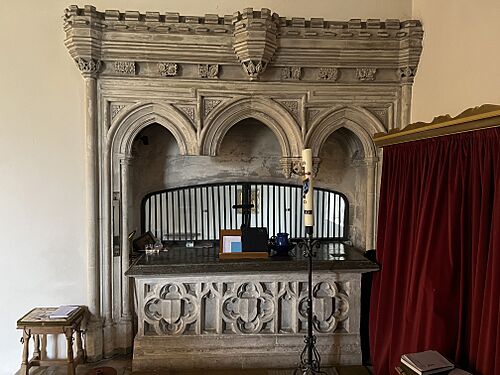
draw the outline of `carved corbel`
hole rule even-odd
[[[93,77],[97,76],[100,70],[102,65],[101,60],[91,58],[87,59],[81,58],[79,57],[75,59],[75,63],[76,63],[80,71],[84,77],[86,76]]]
[[[408,66],[400,68],[399,67],[399,72],[400,78],[402,83],[413,83],[417,68],[415,67]]]
[[[280,17],[276,14],[271,14],[270,10],[264,8],[259,12],[254,12],[252,8],[248,8],[242,13],[237,13],[233,19],[234,31],[234,41],[233,46],[235,53],[245,72],[251,80],[256,80],[265,70],[268,64],[271,60],[277,48],[277,31]]]
[[[289,179],[293,176],[291,175],[302,176],[303,174],[303,163],[301,157],[284,157],[280,159],[280,162],[284,176]],[[321,158],[317,157],[313,157],[313,168],[312,172],[314,177],[318,176],[319,171],[319,167],[321,162]]]

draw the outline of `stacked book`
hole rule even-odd
[[[403,375],[448,375],[454,369],[454,365],[438,352],[430,349],[429,351],[407,354],[402,355],[400,365],[396,370]]]
[[[65,306],[61,306],[51,313],[49,316],[50,319],[65,319],[69,318],[72,314],[80,308],[80,306],[76,305],[63,305]]]

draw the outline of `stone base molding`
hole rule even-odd
[[[307,296],[306,273],[273,273],[263,272],[256,275],[213,274],[194,277],[179,275],[174,276],[136,277],[138,332],[135,338],[133,366],[134,371],[156,368],[224,368],[295,367],[303,347],[303,338],[307,330],[306,300]],[[361,351],[359,331],[361,273],[340,273],[325,271],[317,271],[314,278],[313,302],[315,318],[314,328],[323,365],[345,365],[361,363]]]

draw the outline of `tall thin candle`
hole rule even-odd
[[[313,189],[312,166],[312,149],[304,149],[302,153],[302,162],[304,166],[303,183],[303,196],[304,218],[304,222],[306,229],[306,233],[312,233],[312,229],[314,224],[313,213]]]

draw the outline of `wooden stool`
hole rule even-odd
[[[52,319],[48,316],[58,308],[36,308],[32,310],[17,321],[17,329],[23,329],[23,336],[21,340],[23,347],[21,370],[21,375],[28,375],[30,367],[37,366],[47,366],[55,364],[67,364],[67,374],[75,375],[77,365],[84,360],[85,355],[82,343],[82,332],[80,327],[86,311],[85,307],[81,306],[67,318]],[[45,359],[40,348],[40,335],[45,335],[48,334],[65,334],[67,345],[67,359]],[[33,336],[34,340],[34,350],[33,357],[29,360],[29,340]],[[77,355],[75,359],[73,356],[73,334],[76,333]]]

